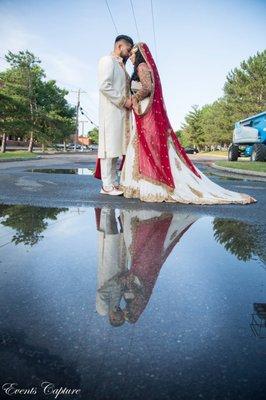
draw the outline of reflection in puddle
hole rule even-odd
[[[68,174],[87,175],[93,175],[94,171],[93,169],[85,168],[75,168],[69,169],[51,168],[49,169],[42,168],[38,169],[30,169],[26,171],[31,172],[47,173],[58,174]]]
[[[99,231],[99,249],[98,286],[96,300],[96,309],[100,315],[108,315],[110,324],[114,326],[120,326],[126,321],[134,324],[147,306],[161,269],[167,258],[183,236],[199,218],[190,214],[174,214],[147,210],[139,211],[129,211],[121,210],[117,215],[114,209],[107,208],[99,209],[95,209],[97,230]],[[260,232],[258,228],[243,222],[214,218],[213,222],[214,238],[228,251],[239,259],[246,262],[256,257],[265,263],[266,259],[265,246],[260,237]],[[121,302],[125,303],[124,309],[121,308]]]
[[[252,313],[252,320],[250,325],[253,333],[254,333],[254,335],[260,338],[266,338],[266,303],[254,303],[253,308],[254,306],[254,313]]]
[[[223,245],[224,245],[225,249],[229,251],[236,256],[239,260],[248,261],[253,257],[257,257],[266,264],[266,250],[260,230],[258,226],[251,225],[241,221],[232,220],[217,218],[215,218],[213,222],[214,236],[217,241]]]
[[[148,210],[125,210],[106,208],[49,208],[1,205],[0,210],[0,312],[1,316],[0,335],[0,373],[3,382],[25,382],[26,387],[39,386],[43,380],[53,382],[59,386],[81,389],[83,399],[138,400],[146,397],[152,400],[159,399],[179,399],[183,400],[201,398],[211,399],[248,400],[265,395],[266,311],[266,270],[260,267],[265,264],[265,237],[261,228],[241,221],[194,215],[190,213],[172,213]]]
[[[11,228],[15,231],[11,240],[15,245],[21,243],[32,246],[36,244],[40,240],[44,238],[43,233],[46,229],[48,225],[48,221],[56,220],[59,213],[68,211],[68,208],[55,208],[33,207],[25,205],[6,205],[0,204],[0,221],[2,226]]]
[[[98,277],[98,286],[96,300],[96,309],[100,315],[108,315],[110,324],[114,326],[120,326],[126,321],[136,323],[148,303],[162,267],[170,253],[185,233],[199,217],[187,214],[177,214],[165,213],[147,210],[143,211],[121,211],[117,217],[114,209],[105,208],[103,209],[95,209],[97,226],[99,233],[99,254]],[[123,298],[125,305],[124,310],[120,306]]]

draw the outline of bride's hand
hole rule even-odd
[[[132,107],[137,114],[139,111],[139,104],[137,99],[135,98],[137,97],[132,96]]]

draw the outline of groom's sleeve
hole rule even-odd
[[[104,57],[100,59],[99,64],[98,78],[99,80],[99,89],[101,93],[105,96],[115,105],[120,108],[124,108],[123,107],[126,101],[126,97],[116,90],[114,89],[113,84],[114,65],[113,61],[111,57]]]

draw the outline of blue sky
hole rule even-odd
[[[266,0],[188,0],[184,1],[160,0],[153,0],[158,63],[168,113],[174,129],[178,129],[193,104],[203,105],[212,102],[222,95],[222,88],[228,72],[250,56],[265,49],[266,27],[265,20]],[[41,59],[48,78],[56,79],[59,85],[75,91],[79,88],[86,92],[81,95],[81,104],[93,121],[98,122],[98,104],[97,69],[98,59],[112,50],[116,32],[108,11],[105,0],[92,1],[88,0],[0,0],[0,57],[4,56],[7,50],[15,51],[28,49]],[[136,42],[138,38],[131,9],[130,0],[107,0],[119,32],[131,35]],[[150,0],[132,0],[140,34],[140,40],[146,42],[155,56],[155,45],[153,36]],[[71,92],[68,96],[69,101],[74,104],[76,100],[76,94]],[[5,61],[0,58],[0,71],[5,68]],[[131,73],[131,66],[129,61],[127,67]],[[84,125],[88,129],[92,127],[89,123]]]

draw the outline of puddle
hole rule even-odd
[[[0,299],[1,324],[0,328],[1,382],[20,382],[21,387],[36,387],[40,398],[43,393],[42,381],[52,382],[56,388],[64,387],[80,389],[82,394],[69,398],[100,399],[177,399],[204,399],[239,399],[262,398],[266,388],[265,374],[266,358],[266,270],[265,235],[262,227],[239,221],[207,216],[201,217],[188,213],[172,213],[147,210],[123,210],[107,208],[49,208],[0,205],[0,280],[1,284]]]
[[[41,168],[39,169],[28,169],[27,172],[37,172],[42,173],[61,174],[68,174],[87,175],[92,175],[94,174],[94,170],[93,169],[85,168],[75,168],[69,169],[51,168],[49,169]]]

